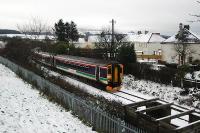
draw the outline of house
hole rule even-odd
[[[144,34],[140,32],[137,32],[140,34],[132,34],[134,33],[128,34],[128,37],[129,41],[133,42],[134,44],[137,57],[138,60],[151,60],[149,59],[157,60],[161,60],[162,56],[162,48],[161,41],[162,43],[165,39],[159,34],[161,33],[149,33],[145,32]]]
[[[183,26],[181,23],[179,27],[179,28],[183,28],[188,34],[188,40],[187,42],[183,42],[183,44],[180,44],[176,38],[177,37],[175,37],[177,33],[169,38],[162,42],[162,60],[168,63],[183,64],[187,63],[191,63],[196,60],[200,60],[200,37],[194,33],[189,29],[189,26]],[[185,58],[183,59],[182,55],[181,55],[179,50],[181,50],[183,46],[184,44],[185,50]]]
[[[79,38],[79,39],[76,43],[75,41],[75,46],[81,48],[86,48],[93,49],[95,47],[95,43],[98,42],[98,35],[90,35],[88,36],[86,37],[88,38]]]

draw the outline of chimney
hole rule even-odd
[[[142,34],[142,32],[140,31],[138,31],[138,35]]]
[[[190,26],[188,25],[184,25],[184,29],[190,30]]]
[[[181,22],[179,25],[179,29],[181,32],[183,28],[183,24]]]

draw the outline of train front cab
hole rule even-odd
[[[123,76],[123,65],[121,64],[111,64],[106,67],[108,67],[107,76],[108,84],[106,88],[107,92],[108,91],[114,92],[117,91],[121,89],[122,80]]]

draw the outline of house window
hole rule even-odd
[[[192,63],[193,57],[189,57],[188,60],[189,63]]]

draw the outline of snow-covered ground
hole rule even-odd
[[[84,133],[93,132],[91,127],[88,127],[85,125],[70,113],[60,106],[50,102],[39,94],[39,91],[35,89],[29,84],[25,83],[22,79],[18,78],[15,73],[14,73],[6,67],[0,64],[0,122],[0,132],[5,133],[46,133],[51,132],[73,133],[75,132],[80,133]]]
[[[200,71],[196,71],[194,72],[191,74],[192,73],[188,73],[185,75],[185,79],[194,80],[200,81]]]
[[[183,91],[182,89],[178,87],[174,87],[169,85],[168,86],[166,85],[153,82],[150,81],[140,80],[135,79],[134,76],[130,75],[124,76],[123,87],[130,91],[144,94],[145,95],[153,97],[157,97],[164,100],[169,102],[173,102],[177,104],[182,105],[186,107],[192,107],[199,108],[200,104],[199,100],[192,97],[192,94],[186,95],[187,96],[180,95],[180,92]],[[192,90],[192,89],[193,88],[189,89]]]

